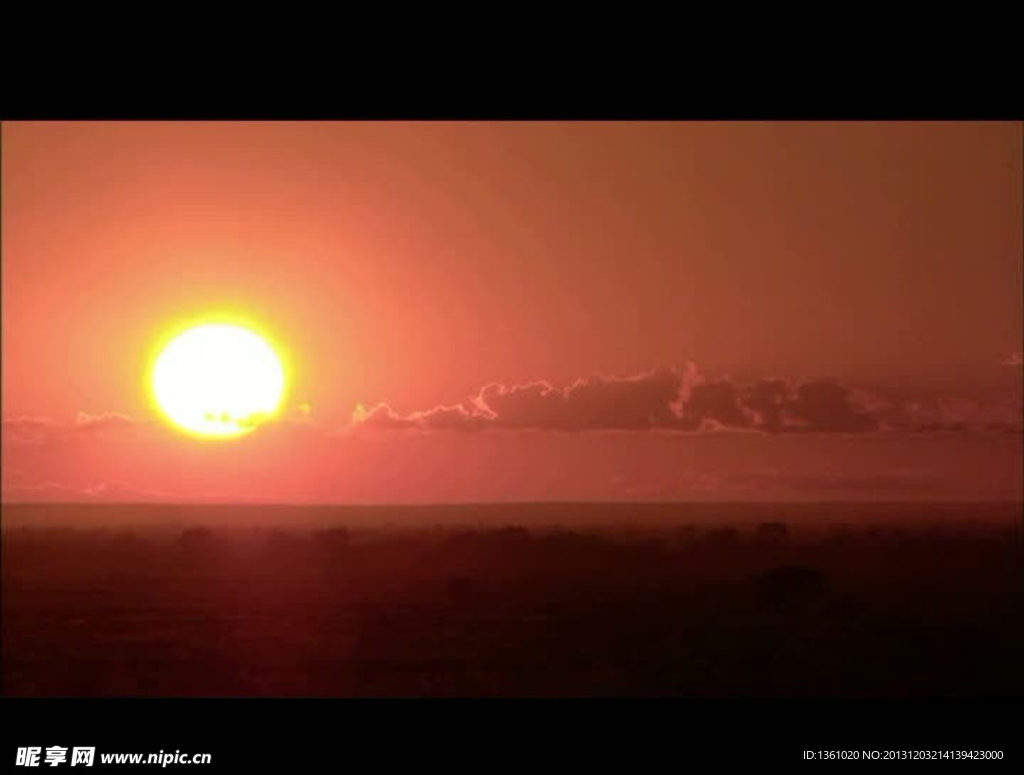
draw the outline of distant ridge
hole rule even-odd
[[[652,526],[682,524],[755,524],[762,521],[778,520],[799,523],[892,523],[907,524],[925,522],[1011,522],[1022,524],[1022,503],[1009,501],[976,502],[840,501],[757,502],[753,501],[693,501],[685,502],[570,502],[409,504],[101,503],[5,503],[0,506],[3,528],[54,526],[81,527],[117,527],[165,524],[201,524],[213,527],[346,525],[365,528],[392,527],[425,527],[433,525],[521,526],[530,527],[556,526],[575,527],[593,525]]]

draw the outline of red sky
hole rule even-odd
[[[253,499],[319,501],[403,501],[581,499],[1021,498],[1022,127],[1006,123],[13,123],[2,126],[3,499]],[[289,418],[237,442],[204,443],[180,436],[160,422],[146,398],[144,364],[155,339],[185,319],[215,311],[239,311],[273,332],[294,367]]]

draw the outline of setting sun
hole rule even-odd
[[[205,437],[228,438],[245,435],[278,410],[284,394],[285,374],[280,358],[265,340],[249,329],[230,324],[205,324],[191,328],[173,339],[163,348],[155,362],[151,376],[153,398],[161,411],[178,429]]]

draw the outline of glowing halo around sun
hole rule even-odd
[[[245,326],[223,323],[206,323],[191,327],[174,337],[162,347],[152,366],[150,384],[152,397],[159,410],[177,429],[195,436],[226,439],[246,435],[279,410],[285,393],[286,375],[280,357],[265,339]]]

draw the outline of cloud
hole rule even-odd
[[[722,379],[694,384],[682,406],[681,424],[688,429],[702,429],[745,428],[754,424],[759,415],[754,411],[742,405],[740,392],[731,381]]]
[[[762,469],[727,471],[695,470],[677,474],[668,479],[653,482],[633,479],[622,476],[614,477],[610,483],[627,496],[648,498],[739,497],[758,499],[785,496],[830,498],[840,496],[890,496],[895,497],[911,494],[939,493],[951,485],[950,478],[931,471],[906,469],[880,473],[851,473],[839,470],[805,471],[785,471]]]
[[[352,415],[352,425],[360,427],[389,430],[415,427],[416,423],[410,418],[403,418],[385,403],[380,403],[368,409],[362,404],[358,404]]]
[[[453,406],[440,406],[424,412],[414,412],[409,419],[415,424],[442,430],[481,430],[493,419],[490,414],[471,410],[461,405]]]
[[[138,431],[158,432],[168,426],[154,420],[141,420],[122,413],[110,412],[96,414],[80,411],[71,422],[47,417],[24,416],[4,417],[0,426],[0,437],[4,446],[44,445],[72,441],[89,437],[119,437]],[[252,426],[259,425],[262,432],[272,432],[271,429],[312,428],[316,426],[309,404],[299,404],[264,422],[251,421]]]
[[[440,406],[404,415],[397,413],[386,402],[369,407],[359,404],[352,416],[352,426],[386,430],[404,429],[439,430],[525,429],[570,431],[593,430],[641,430],[678,427],[681,420],[678,410],[681,392],[686,381],[686,373],[670,368],[661,368],[626,378],[597,375],[579,379],[562,388],[540,381],[508,386],[497,383],[488,383],[474,396],[461,404]]]
[[[521,429],[559,431],[634,431],[661,430],[685,432],[754,431],[773,433],[865,433],[878,431],[1001,430],[1020,429],[1020,412],[1008,404],[986,406],[966,400],[947,400],[929,408],[922,402],[894,401],[876,392],[825,377],[793,381],[766,377],[744,385],[726,377],[706,378],[692,364],[683,369],[664,367],[626,377],[594,375],[558,388],[545,380],[509,385],[491,382],[462,404],[440,406],[403,415],[385,403],[357,407],[352,418],[352,428],[442,430]]]
[[[44,480],[39,482],[31,483],[24,482],[4,483],[2,493],[4,502],[37,501],[63,501],[80,499],[87,494],[81,489],[55,481]]]
[[[126,415],[118,413],[106,413],[95,415],[80,411],[74,420],[69,423],[43,417],[16,417],[4,418],[0,427],[0,435],[4,445],[44,445],[61,441],[65,441],[78,437],[121,432],[139,427],[144,424]]]
[[[981,401],[958,397],[940,396],[897,403],[879,414],[885,429],[908,432],[996,431],[1020,433],[1024,422],[1024,409],[1019,400],[1012,402]]]
[[[744,398],[745,404],[748,410],[754,413],[754,424],[766,431],[780,431],[783,424],[783,414],[789,391],[787,383],[780,379],[761,379],[746,390]]]
[[[203,503],[220,502],[236,502],[259,499],[242,493],[227,493],[207,492],[185,493],[153,488],[136,486],[117,480],[96,482],[79,486],[51,480],[37,482],[18,481],[4,484],[3,499],[7,502],[105,502],[199,502]]]
[[[740,432],[778,434],[813,433],[821,434],[993,432],[1021,434],[1024,418],[1019,392],[1003,400],[930,395],[894,397],[829,378],[790,380],[775,377],[738,381],[726,376],[705,377],[692,363],[683,368],[664,366],[630,376],[590,375],[559,387],[546,380],[513,384],[489,383],[461,402],[401,413],[385,402],[357,405],[348,424],[333,429],[315,421],[307,404],[295,405],[264,424],[253,435],[251,446],[272,447],[283,437],[291,446],[317,436],[326,444],[335,435],[361,431],[470,432],[509,430],[576,432],[588,431],[702,433]],[[94,414],[81,411],[71,422],[36,416],[3,417],[0,433],[4,449],[16,447],[36,455],[52,443],[78,445],[87,438],[108,438],[114,443],[171,432],[161,423],[114,412]]]
[[[199,502],[203,503],[220,502],[233,502],[258,501],[259,498],[245,493],[204,491],[186,493],[163,489],[136,486],[119,480],[100,482],[89,485],[78,491],[88,499],[106,502],[144,501],[185,502]]]
[[[685,380],[685,374],[673,368],[660,368],[630,377],[609,377],[597,375],[577,380],[565,388],[556,388],[544,381],[509,387],[493,383],[482,388],[474,403],[495,426],[511,428],[536,428],[556,430],[641,430],[676,426],[680,419],[676,409]]]
[[[722,478],[722,485],[732,490],[758,491],[769,489],[782,489],[812,492],[852,491],[857,492],[897,492],[938,487],[944,483],[944,479],[928,472],[914,471],[902,471],[873,474],[849,474],[842,472],[785,473],[768,471],[756,471],[730,474]]]
[[[3,418],[0,432],[5,443],[36,445],[44,444],[51,440],[58,429],[57,423],[53,419],[38,417],[19,416],[17,417]]]
[[[139,423],[127,415],[118,413],[107,413],[94,415],[83,412],[79,412],[74,423],[75,430],[82,432],[101,432],[109,430],[118,430],[136,427]]]
[[[81,488],[80,493],[87,498],[102,500],[129,500],[133,499],[148,500],[162,500],[171,498],[172,494],[166,491],[155,489],[135,487],[120,481],[94,483]]]
[[[850,390],[837,382],[829,380],[816,380],[798,385],[792,398],[785,403],[784,408],[797,428],[823,432],[862,432],[876,429],[878,425],[877,420],[855,406],[852,400]]]

